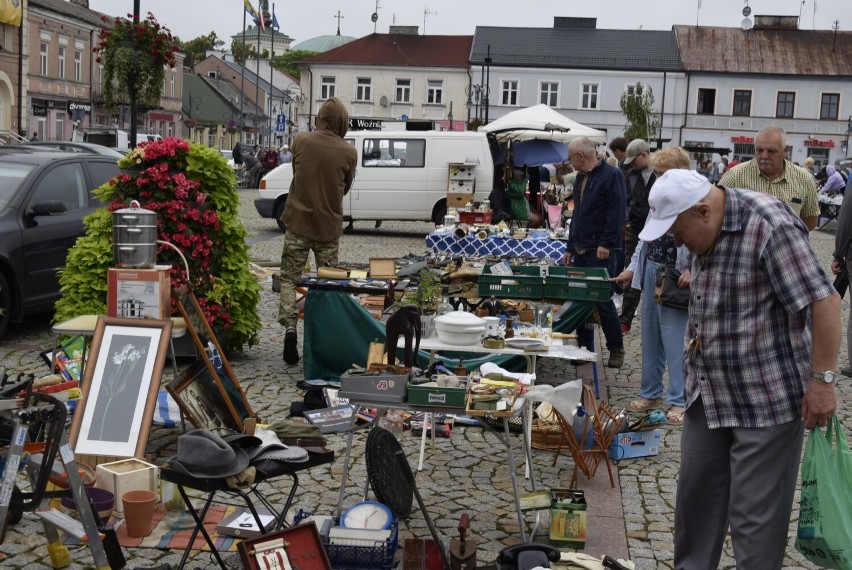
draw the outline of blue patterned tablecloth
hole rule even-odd
[[[481,255],[546,258],[555,259],[560,266],[566,247],[566,240],[552,239],[529,239],[504,238],[490,236],[484,240],[470,235],[460,238],[449,232],[432,232],[426,236],[427,247],[436,252],[445,252],[460,253],[472,256]]]

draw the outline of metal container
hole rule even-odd
[[[126,268],[149,269],[155,267],[156,261],[157,213],[140,207],[139,203],[133,200],[128,208],[113,211],[113,245],[114,265],[119,268]]]

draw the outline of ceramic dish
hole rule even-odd
[[[505,340],[506,345],[512,348],[523,349],[529,347],[539,347],[544,345],[544,342],[541,340],[531,338],[521,337],[514,337]]]

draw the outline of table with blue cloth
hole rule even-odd
[[[843,201],[843,195],[834,195],[830,196],[825,194],[818,194],[818,199],[821,211],[818,218],[824,220],[820,226],[819,224],[819,229],[824,228],[830,221],[837,221]]]
[[[563,255],[566,249],[566,239],[557,239],[509,238],[489,236],[485,239],[480,239],[475,236],[469,235],[459,238],[454,233],[446,231],[434,231],[426,236],[426,246],[436,252],[448,252],[462,254],[469,256],[504,256],[554,259],[558,265],[563,265]]]

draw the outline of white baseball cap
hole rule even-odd
[[[660,237],[670,229],[679,214],[691,208],[705,197],[710,191],[712,186],[708,179],[694,170],[684,169],[670,169],[654,182],[649,195],[649,214],[643,229],[639,234],[639,238],[644,241],[652,241]]]

